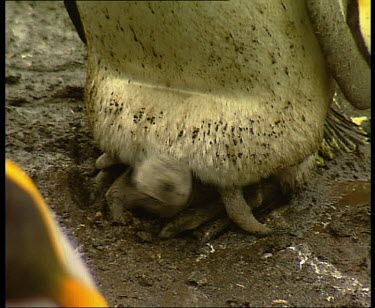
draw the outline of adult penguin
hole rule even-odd
[[[53,217],[52,213],[34,184],[27,174],[15,163],[7,159],[6,164],[6,275],[5,279],[6,289],[6,307],[39,307],[43,306],[56,307],[107,307],[106,301],[100,293],[89,271]]]
[[[88,75],[85,92],[85,101],[95,140],[101,149],[115,161],[135,167],[139,160],[168,155],[189,167],[195,177],[218,188],[229,217],[244,230],[251,233],[267,234],[269,230],[252,216],[251,207],[262,201],[262,196],[254,198],[250,206],[243,200],[242,187],[254,186],[254,196],[260,195],[258,183],[275,175],[282,184],[297,187],[311,163],[311,158],[322,142],[327,116],[333,96],[335,84],[326,62],[326,56],[314,31],[305,1],[259,1],[202,2],[76,2],[76,11],[79,22],[75,24],[80,35],[88,42]],[[112,190],[120,190],[121,185]]]

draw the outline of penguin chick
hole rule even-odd
[[[105,194],[107,202],[111,212],[113,220],[117,221],[120,220],[124,209],[130,209],[141,208],[153,214],[163,217],[172,217],[185,208],[188,204],[192,189],[192,177],[191,172],[187,164],[180,162],[171,156],[165,155],[155,155],[145,158],[137,162],[134,167],[132,172],[128,170],[118,177],[111,185]],[[104,154],[97,159],[96,164],[97,168],[107,168],[118,163],[115,159],[110,158],[108,154]]]
[[[98,290],[89,271],[59,226],[35,185],[25,172],[13,162],[7,159],[6,164],[6,297],[6,306],[42,306],[81,307],[108,307],[106,301]]]
[[[163,155],[158,155],[143,160],[139,163],[135,165],[133,176],[133,182],[137,190],[154,198],[159,200],[163,203],[168,204],[176,208],[175,211],[179,211],[187,205],[192,189],[192,176],[188,165],[181,162],[171,156]]]

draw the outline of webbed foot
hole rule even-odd
[[[198,239],[198,246],[201,247],[207,243],[219,237],[219,236],[227,231],[233,223],[226,214],[223,216],[218,218],[205,224],[205,225],[198,229],[194,232],[195,237]]]
[[[216,202],[207,202],[207,204],[202,204],[198,207],[191,207],[183,211],[173,218],[173,220],[165,225],[159,234],[159,237],[165,239],[173,237],[182,232],[189,230],[193,230],[197,228],[205,223],[210,221],[216,217],[224,211],[224,207],[216,200]]]
[[[94,207],[102,208],[105,201],[105,193],[111,186],[118,177],[126,170],[126,166],[120,165],[112,166],[105,169],[100,170],[96,177],[92,180],[93,188],[90,197],[91,202],[96,206]]]

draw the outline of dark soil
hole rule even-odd
[[[157,234],[164,222],[160,219],[142,214],[127,213],[124,225],[110,223],[107,209],[91,201],[92,179],[96,174],[93,162],[102,153],[95,147],[86,119],[83,98],[86,52],[68,17],[62,2],[6,2],[6,156],[21,165],[32,177],[74,243],[78,246],[94,275],[102,292],[112,306],[184,306],[297,307],[309,306],[344,307],[370,307],[370,212],[370,162],[369,145],[354,153],[343,154],[323,167],[318,168],[316,175],[301,193],[297,194],[286,204],[273,211],[264,213],[261,219],[273,228],[283,230],[267,237],[259,238],[243,233],[236,227],[198,250],[195,237],[188,233],[171,240],[158,240]],[[370,115],[368,111],[358,114]]]

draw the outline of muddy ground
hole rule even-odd
[[[112,306],[194,306],[289,307],[315,306],[338,307],[359,307],[370,306],[370,164],[369,145],[354,153],[345,154],[317,169],[316,175],[303,191],[282,206],[259,217],[270,226],[283,231],[261,239],[244,233],[235,227],[201,249],[197,249],[197,240],[189,232],[171,240],[159,240],[156,236],[164,222],[159,219],[139,213],[127,214],[126,225],[114,225],[109,221],[107,208],[91,201],[92,179],[95,175],[94,163],[101,151],[95,147],[86,121],[83,94],[86,52],[68,17],[62,2],[6,2],[6,156],[17,162],[30,174],[69,235],[79,248],[93,273],[101,290]]]

